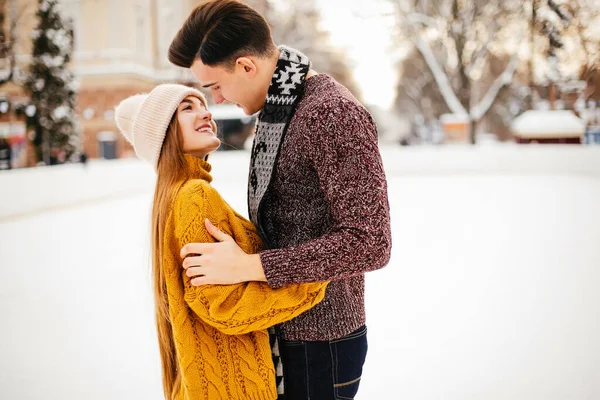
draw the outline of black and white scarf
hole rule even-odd
[[[258,208],[269,186],[277,155],[288,125],[294,114],[297,105],[303,93],[305,80],[310,68],[310,62],[307,56],[298,51],[285,46],[279,46],[280,55],[267,95],[265,104],[259,115],[257,127],[252,149],[248,187],[248,204],[251,221],[258,227]]]
[[[280,56],[270,84],[265,104],[258,118],[258,123],[252,149],[248,185],[248,205],[250,218],[259,231],[262,238],[265,238],[259,223],[259,206],[267,191],[270,184],[278,153],[289,124],[294,114],[298,103],[303,94],[305,80],[311,66],[309,58],[297,50],[284,46],[279,46]],[[284,395],[283,378],[283,370],[279,350],[279,341],[275,329],[270,328],[269,332],[273,359],[276,375],[277,395]]]

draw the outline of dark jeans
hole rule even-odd
[[[284,371],[285,400],[342,400],[353,399],[358,390],[368,347],[367,340],[367,328],[364,326],[344,337],[329,341],[289,341],[284,339],[280,339],[280,350]]]

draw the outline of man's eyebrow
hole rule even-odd
[[[216,84],[218,82],[212,82],[212,83],[204,85],[201,86],[204,88],[208,88]]]

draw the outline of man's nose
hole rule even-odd
[[[224,102],[225,100],[225,99],[221,94],[215,93],[213,95],[213,99],[215,103],[216,104],[220,104]]]

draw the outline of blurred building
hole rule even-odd
[[[196,0],[59,0],[61,12],[73,21],[75,49],[71,66],[80,82],[80,89],[77,108],[80,120],[84,150],[90,158],[121,156],[131,153],[131,148],[118,133],[114,118],[114,107],[123,99],[134,94],[151,90],[156,84],[167,82],[193,83],[195,79],[189,71],[172,66],[167,58],[168,48],[172,39],[193,8],[200,3]],[[17,62],[24,71],[31,60],[32,44],[30,35],[37,25],[36,11],[39,0],[10,0],[4,3],[9,17],[18,18],[17,31]],[[0,88],[0,92],[12,101],[26,97],[22,89],[12,82]],[[268,0],[249,1],[257,10],[266,9]]]
[[[468,115],[446,113],[440,116],[440,121],[443,130],[446,143],[466,143],[469,141],[469,137],[471,126],[471,121]]]
[[[517,143],[529,144],[534,143],[565,144],[580,144],[585,133],[585,122],[576,116],[572,111],[566,110],[528,110],[515,119],[512,126],[513,134]]]

